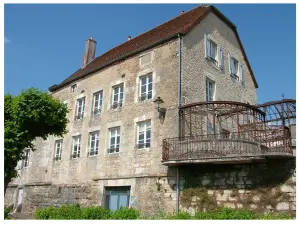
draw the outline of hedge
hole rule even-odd
[[[116,220],[120,220],[151,219],[156,219],[179,220],[250,220],[259,219],[263,220],[276,219],[292,219],[292,216],[285,214],[277,214],[273,213],[265,214],[256,214],[250,210],[235,209],[227,208],[220,208],[213,211],[207,212],[198,212],[193,216],[186,212],[180,212],[176,215],[177,214],[169,214],[162,212],[154,216],[142,216],[139,211],[133,208],[122,208],[116,211],[110,211],[101,207],[96,206],[84,208],[82,208],[78,205],[63,205],[57,208],[54,207],[37,209],[35,212],[35,218],[39,220],[74,220],[78,219],[91,220],[104,220],[109,219]]]

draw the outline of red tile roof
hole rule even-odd
[[[248,66],[252,77],[256,87],[258,86],[241,43],[235,27],[228,19],[213,6],[204,6],[202,5],[178,16],[171,20],[128,41],[112,49],[100,56],[96,58],[85,67],[77,71],[70,76],[58,85],[54,85],[49,88],[51,92],[55,91],[75,81],[111,65],[112,64],[143,51],[156,45],[161,44],[176,37],[180,34],[184,35],[187,33],[205,17],[209,12],[213,12],[221,19],[231,27],[237,36],[237,38],[240,43],[243,55]]]

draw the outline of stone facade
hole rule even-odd
[[[178,77],[178,38],[145,51],[151,52],[153,61],[142,68],[139,63],[139,57],[142,53],[124,60],[75,82],[53,93],[54,97],[67,104],[70,111],[68,115],[70,122],[67,128],[68,132],[63,139],[61,160],[53,161],[56,137],[49,137],[46,141],[36,140],[36,151],[31,153],[28,167],[19,170],[20,177],[11,181],[4,200],[6,205],[16,204],[18,196],[18,189],[23,188],[22,207],[22,212],[31,214],[36,208],[69,203],[78,203],[84,206],[91,205],[105,205],[104,187],[130,186],[130,196],[136,196],[136,207],[146,213],[152,213],[162,210],[170,212],[175,210],[176,192],[175,170],[162,165],[161,160],[163,139],[178,136],[176,125],[177,121]],[[241,50],[233,31],[211,12],[206,18],[182,39],[182,82],[181,86],[182,94],[181,104],[186,104],[205,100],[205,81],[207,77],[215,82],[216,86],[215,99],[248,102],[256,105],[256,89],[248,68],[245,65],[245,85],[231,79],[228,73],[228,64],[227,53],[229,52],[246,65],[242,55]],[[244,170],[236,171],[243,166],[239,165],[230,172],[214,174],[218,178],[212,183],[212,178],[204,174],[199,187],[213,184],[215,188],[206,191],[211,195],[216,195],[218,204],[223,201],[229,207],[243,207],[240,203],[235,201],[236,197],[231,197],[232,191],[229,186],[230,182],[236,184],[239,192],[245,192],[250,184]],[[162,124],[158,118],[158,113],[152,100],[139,101],[139,78],[152,72],[153,82],[153,97],[160,96],[164,102],[161,106],[167,109],[165,119]],[[223,73],[204,57],[204,33],[209,35],[216,43],[224,48],[225,64]],[[141,150],[135,148],[137,141],[137,122],[151,119],[151,147]],[[108,154],[108,129],[120,125],[120,152],[116,154]],[[124,100],[121,108],[111,109],[112,95],[112,87],[124,83]],[[99,117],[93,117],[91,113],[93,92],[103,91],[103,111]],[[88,156],[88,134],[94,131],[99,131],[99,154],[95,156]],[[81,152],[79,158],[71,159],[72,137],[81,134]],[[85,111],[83,119],[75,121],[76,100],[85,96]],[[186,178],[181,176],[181,188],[183,191]],[[78,86],[75,92],[71,92],[71,87],[74,83]],[[276,208],[287,208],[287,204],[283,203]],[[216,189],[224,190],[224,194],[220,194]],[[186,209],[187,205],[181,203],[181,208]],[[241,180],[233,180],[237,175]],[[290,192],[292,199],[295,192]],[[190,202],[196,201],[196,197]],[[228,176],[231,173],[235,175]]]

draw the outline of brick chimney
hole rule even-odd
[[[184,10],[181,10],[181,14],[180,12],[181,15],[184,14]]]
[[[128,36],[128,41],[131,40],[131,36]]]
[[[93,60],[95,59],[96,45],[97,42],[94,39],[93,41],[93,37],[90,37],[86,42],[85,49],[82,61],[82,68],[83,68],[89,63]]]

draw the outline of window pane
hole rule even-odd
[[[151,138],[151,130],[147,130],[146,134],[146,138],[149,139]]]
[[[128,206],[128,195],[120,195],[119,198],[119,209],[120,207],[124,207],[127,208]]]
[[[110,196],[109,209],[113,211],[118,210],[118,195],[112,195]]]
[[[120,135],[119,137],[118,135],[116,144],[119,144],[120,142]]]
[[[152,91],[152,84],[151,82],[148,86],[148,92],[151,91]]]
[[[143,77],[142,79],[141,77],[141,83],[142,85],[146,85],[147,81],[147,77]]]
[[[146,92],[146,85],[142,85],[144,86],[141,86],[141,92],[142,94]]]

